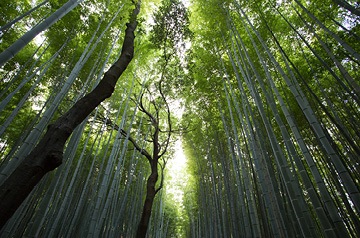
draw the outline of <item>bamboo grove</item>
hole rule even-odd
[[[58,120],[99,85],[111,66],[121,57],[126,40],[126,29],[132,21],[131,13],[141,5],[135,30],[134,56],[118,80],[113,95],[97,105],[73,130],[63,149],[62,164],[44,176],[22,203],[0,231],[0,237],[136,237],[209,237],[360,237],[360,195],[359,190],[360,138],[359,75],[360,53],[359,4],[353,0],[304,1],[300,0],[200,0],[184,1],[76,0],[12,1],[4,0],[0,4],[0,184],[4,188],[6,181]],[[169,178],[174,177],[167,163],[176,159],[175,142],[180,140],[187,159],[186,173],[180,182],[183,195],[179,204],[171,193]],[[156,170],[158,178],[147,232],[140,235],[138,229],[147,195],[148,177]],[[0,201],[0,210],[3,211],[5,202]]]

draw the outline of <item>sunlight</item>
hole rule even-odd
[[[34,39],[34,43],[38,46],[39,46],[44,42],[46,37],[45,36],[45,32],[47,31],[42,31],[44,32],[40,32]]]
[[[186,186],[186,181],[188,180],[188,176],[186,172],[186,158],[184,152],[182,148],[182,143],[180,139],[175,142],[174,150],[175,148],[174,158],[170,159],[167,166],[167,170],[169,175],[167,186],[167,192],[173,195],[174,201],[181,204],[182,202],[183,197],[184,193],[184,189]]]
[[[190,5],[190,0],[181,0],[182,4],[183,3],[185,7],[189,7]]]

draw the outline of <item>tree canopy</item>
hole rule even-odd
[[[131,0],[57,0],[33,1],[3,0],[0,5],[0,187],[6,188],[7,182],[44,138],[56,138],[51,130],[60,127],[57,121],[70,115],[79,116],[90,103],[78,104],[92,92],[96,104],[78,120],[60,148],[62,161],[49,169],[9,220],[1,221],[0,237],[134,237],[143,218],[152,174],[153,195],[146,237],[360,237],[360,130],[360,76],[359,71],[360,59],[359,4],[355,1],[324,0],[320,1],[286,0],[249,1],[235,0]],[[176,158],[180,140],[186,157],[186,169],[181,173],[165,166]],[[97,89],[107,76],[116,78],[109,88],[114,91],[104,98]],[[167,182],[176,177],[181,181],[175,184],[181,192],[173,195],[174,186]],[[125,46],[133,40],[133,55]],[[44,165],[35,163],[34,170],[44,170]],[[0,200],[0,212],[6,203]],[[47,146],[37,152],[45,154]],[[127,57],[128,65],[119,60]],[[0,192],[6,195],[7,188]]]

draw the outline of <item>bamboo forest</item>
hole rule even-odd
[[[0,0],[0,238],[34,237],[39,238],[70,237],[158,237],[236,238],[323,237],[359,238],[360,231],[360,2],[354,0]]]

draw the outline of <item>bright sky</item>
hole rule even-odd
[[[167,165],[167,169],[169,176],[165,179],[167,180],[166,185],[166,192],[172,194],[176,203],[178,203],[177,206],[183,207],[182,205],[185,187],[186,187],[188,179],[188,175],[186,169],[186,158],[184,152],[182,148],[182,142],[179,138],[175,143],[174,149],[175,149],[174,157],[170,159]],[[180,106],[180,101],[175,101],[170,105],[171,111],[175,116],[181,119],[184,109],[184,108]],[[190,4],[190,0],[181,0],[185,7],[189,7]]]
[[[175,202],[180,203],[177,205],[181,205],[184,193],[184,189],[186,185],[186,181],[188,181],[188,177],[186,169],[186,158],[183,151],[182,147],[182,143],[180,139],[175,142],[175,150],[174,157],[170,159],[167,165],[167,168],[169,176],[166,178],[167,182],[166,181],[167,186],[166,191],[174,196]]]
[[[181,0],[182,4],[183,3],[185,7],[189,7],[190,5],[190,0]]]
[[[179,206],[182,202],[184,188],[186,185],[187,178],[186,163],[186,158],[183,151],[181,139],[178,139],[175,143],[174,148],[175,152],[173,158],[171,158],[166,166],[168,176],[166,178],[166,191],[174,196],[174,198]],[[184,107],[181,104],[181,100],[177,100],[170,102],[170,109],[172,114],[180,120],[184,111]]]

